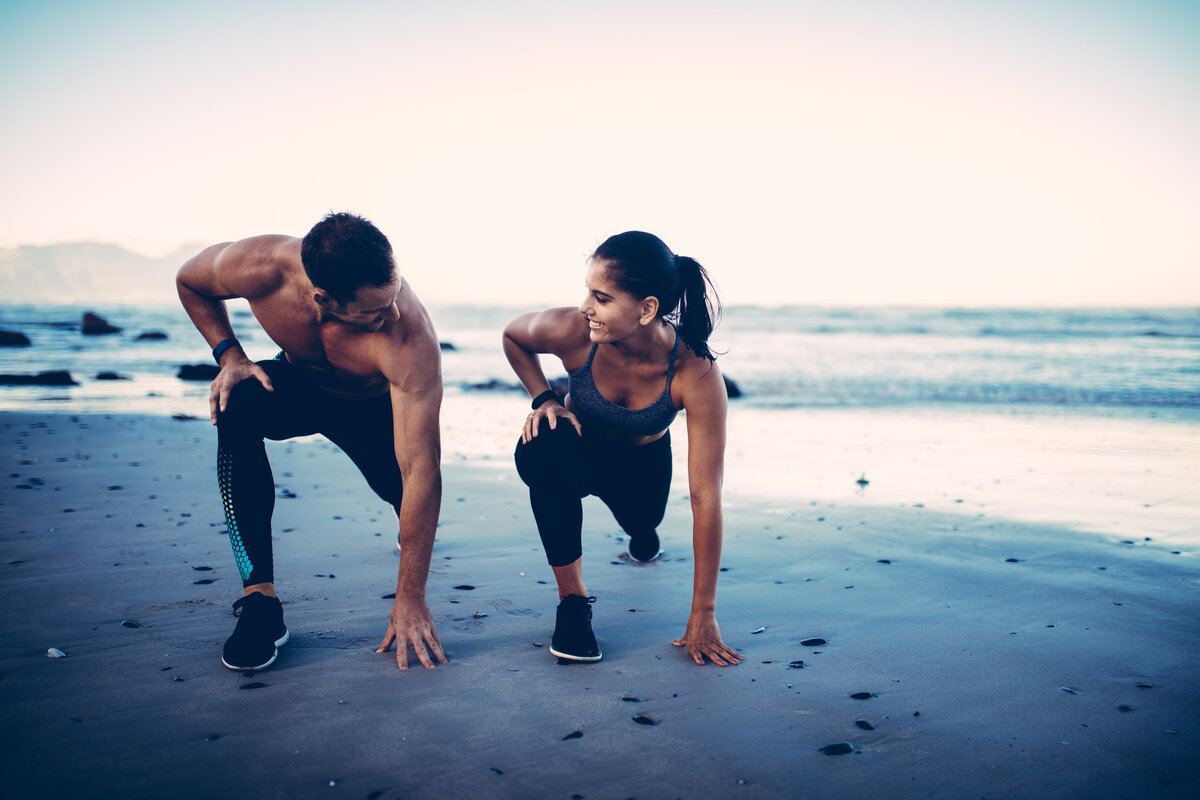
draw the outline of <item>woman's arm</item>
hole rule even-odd
[[[530,312],[517,317],[506,326],[503,336],[503,349],[507,359],[531,397],[535,397],[551,389],[537,354],[546,353],[565,359],[587,339],[586,321],[575,308],[557,308],[539,312]],[[548,419],[552,430],[556,427],[558,418],[565,418],[581,433],[581,428],[577,419],[559,402],[553,400],[544,403],[527,416],[521,437],[525,443],[536,436],[542,418]]]
[[[685,381],[683,396],[689,442],[688,459],[689,488],[693,518],[694,580],[693,597],[685,634],[673,644],[686,648],[689,655],[697,664],[703,664],[705,655],[718,666],[736,664],[744,658],[722,642],[715,615],[715,600],[722,546],[723,526],[721,494],[726,436],[727,395],[721,373],[715,363],[694,364],[698,374],[695,379]]]

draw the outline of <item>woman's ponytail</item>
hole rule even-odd
[[[711,280],[702,266],[692,258],[684,256],[675,256],[675,264],[678,271],[680,292],[678,308],[675,314],[677,328],[682,339],[695,354],[713,361],[715,357],[709,349],[707,341],[719,320],[721,307]]]
[[[639,231],[629,231],[609,237],[597,248],[592,257],[603,264],[610,279],[615,281],[621,288],[640,299],[653,296],[659,299],[659,316],[666,318],[675,325],[683,342],[697,355],[715,362],[715,357],[708,347],[707,341],[719,319],[720,305],[710,279],[701,265],[692,258],[675,255],[662,240],[652,234]]]

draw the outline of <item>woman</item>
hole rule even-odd
[[[532,509],[561,596],[550,653],[574,661],[598,661],[602,656],[591,628],[592,613],[581,565],[582,497],[594,494],[608,506],[628,537],[628,557],[635,562],[652,562],[661,553],[656,529],[664,517],[671,477],[670,423],[681,408],[687,411],[689,489],[693,518],[694,578],[693,599],[684,635],[673,643],[684,648],[695,663],[736,664],[744,658],[723,643],[715,616],[715,596],[722,542],[721,490],[726,429],[727,395],[722,375],[707,344],[715,319],[707,274],[694,259],[675,255],[658,237],[632,230],[609,238],[592,254],[586,275],[587,294],[577,309],[559,308],[525,314],[510,322],[504,333],[504,353],[534,400],[515,453],[519,475],[529,487]],[[564,399],[551,390],[537,357],[541,352],[558,356],[569,373],[569,393]]]

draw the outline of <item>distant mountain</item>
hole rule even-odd
[[[168,303],[177,301],[173,276],[183,262],[201,250],[203,245],[186,245],[170,255],[158,258],[150,258],[111,244],[82,242],[42,246],[21,246],[10,249],[0,249],[0,298],[7,302],[56,303]]]

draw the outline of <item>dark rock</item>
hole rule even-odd
[[[102,317],[91,312],[85,312],[82,319],[81,332],[85,335],[101,335],[118,333],[123,329],[112,325]]]
[[[150,331],[146,331],[139,334],[135,339],[135,341],[157,340],[164,340],[168,339],[167,333],[155,330]]]
[[[123,376],[115,372],[109,371],[105,371],[97,374],[94,379],[98,381],[108,381],[129,380],[128,376]]]
[[[219,372],[219,368],[215,365],[203,364],[196,364],[192,365],[181,365],[176,377],[182,380],[197,381],[210,381],[214,380]]]
[[[27,336],[21,332],[4,330],[0,329],[0,346],[9,347],[19,347],[30,346],[31,342]]]
[[[453,344],[449,342],[444,341],[439,342],[440,350],[444,352],[453,352],[457,351],[457,347]]]
[[[464,384],[463,388],[470,390],[487,391],[522,391],[523,387],[517,383],[508,382],[493,378],[481,383],[474,383]]]
[[[32,385],[55,386],[74,386],[79,385],[71,376],[70,372],[65,370],[43,371],[36,374],[0,374],[0,384],[7,385]]]
[[[734,399],[742,397],[743,393],[735,382],[727,376],[722,376],[727,390],[727,395],[730,399]]]

